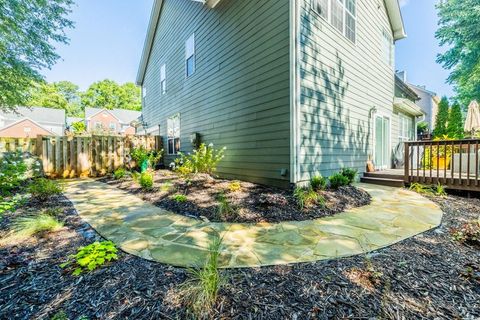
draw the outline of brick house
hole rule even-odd
[[[135,134],[135,128],[131,126],[131,122],[137,119],[141,116],[141,112],[121,109],[114,109],[110,110],[97,108],[85,108],[85,120],[87,131],[91,132],[96,131],[106,131],[119,134]]]
[[[15,112],[8,112],[0,111],[0,137],[25,138],[33,138],[39,135],[63,135],[65,130],[65,110],[39,107],[33,107],[29,108],[25,107],[18,107]]]

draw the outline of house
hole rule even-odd
[[[373,157],[379,168],[391,168],[393,148],[401,141],[398,132],[398,118],[394,110],[395,71],[394,64],[395,41],[406,37],[398,0],[357,1],[353,0],[210,0],[204,1],[182,0],[155,0],[137,78],[137,84],[142,86],[143,120],[147,127],[158,130],[164,138],[167,165],[181,152],[189,152],[193,149],[192,137],[201,136],[200,140],[229,148],[217,171],[221,176],[280,186],[305,183],[315,174],[329,175],[343,167],[354,167],[364,172],[368,158]]]
[[[91,108],[87,107],[85,110],[85,122],[88,132],[99,131],[107,131],[119,134],[135,134],[135,128],[131,126],[131,122],[137,119],[141,116],[142,112],[122,109],[114,109],[110,110],[97,108]]]
[[[63,135],[65,130],[65,110],[39,107],[17,107],[15,112],[10,112],[0,111],[0,137],[25,138],[33,138],[39,135]]]
[[[416,103],[421,107],[425,114],[425,118],[424,120],[428,125],[429,131],[433,132],[435,124],[436,116],[438,112],[438,105],[440,101],[440,97],[436,93],[426,89],[426,86],[414,85],[408,82],[407,75],[406,71],[401,71],[396,74],[419,96],[419,101]]]

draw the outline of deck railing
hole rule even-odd
[[[441,184],[447,188],[454,189],[476,191],[480,191],[480,167],[479,169],[480,161],[480,139],[472,139],[470,140],[414,141],[405,143],[405,182],[408,184],[417,182],[424,184]]]

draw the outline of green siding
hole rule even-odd
[[[357,1],[357,39],[355,44],[351,42],[310,8],[310,0],[302,0],[300,4],[299,14],[300,22],[299,52],[298,65],[300,77],[299,146],[299,182],[308,180],[313,174],[320,173],[326,176],[343,167],[356,167],[363,173],[369,154],[374,155],[373,120],[369,118],[370,111],[374,106],[380,114],[388,115],[393,123],[394,69],[385,62],[382,55],[382,30],[391,30],[387,12],[382,1]],[[399,130],[391,130],[392,150],[398,141],[398,137],[393,136],[393,132]]]
[[[143,114],[149,127],[160,126],[160,135],[167,137],[167,118],[176,113],[181,114],[181,152],[188,152],[192,149],[189,137],[194,132],[201,133],[203,141],[227,147],[226,157],[217,170],[222,176],[269,184],[285,186],[289,184],[289,176],[281,177],[281,169],[289,169],[290,156],[289,43],[289,0],[238,1],[234,0],[224,0],[212,10],[197,2],[186,0],[165,0],[163,5],[143,85],[148,89],[144,103]],[[185,40],[195,32],[196,52],[196,73],[191,77],[185,80]],[[162,95],[160,91],[160,66],[166,63],[167,93]],[[166,156],[166,165],[174,159],[170,156]]]

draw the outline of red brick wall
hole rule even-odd
[[[110,130],[110,123],[115,123],[116,128],[113,132],[119,132],[120,130],[120,124],[118,120],[112,115],[108,112],[104,110],[98,113],[89,119],[88,126],[88,131],[92,131],[96,129],[96,124],[99,123],[101,124],[104,130]]]
[[[24,138],[28,137],[32,138],[38,135],[51,135],[52,133],[41,127],[30,120],[24,119],[14,125],[0,130],[0,137]]]

